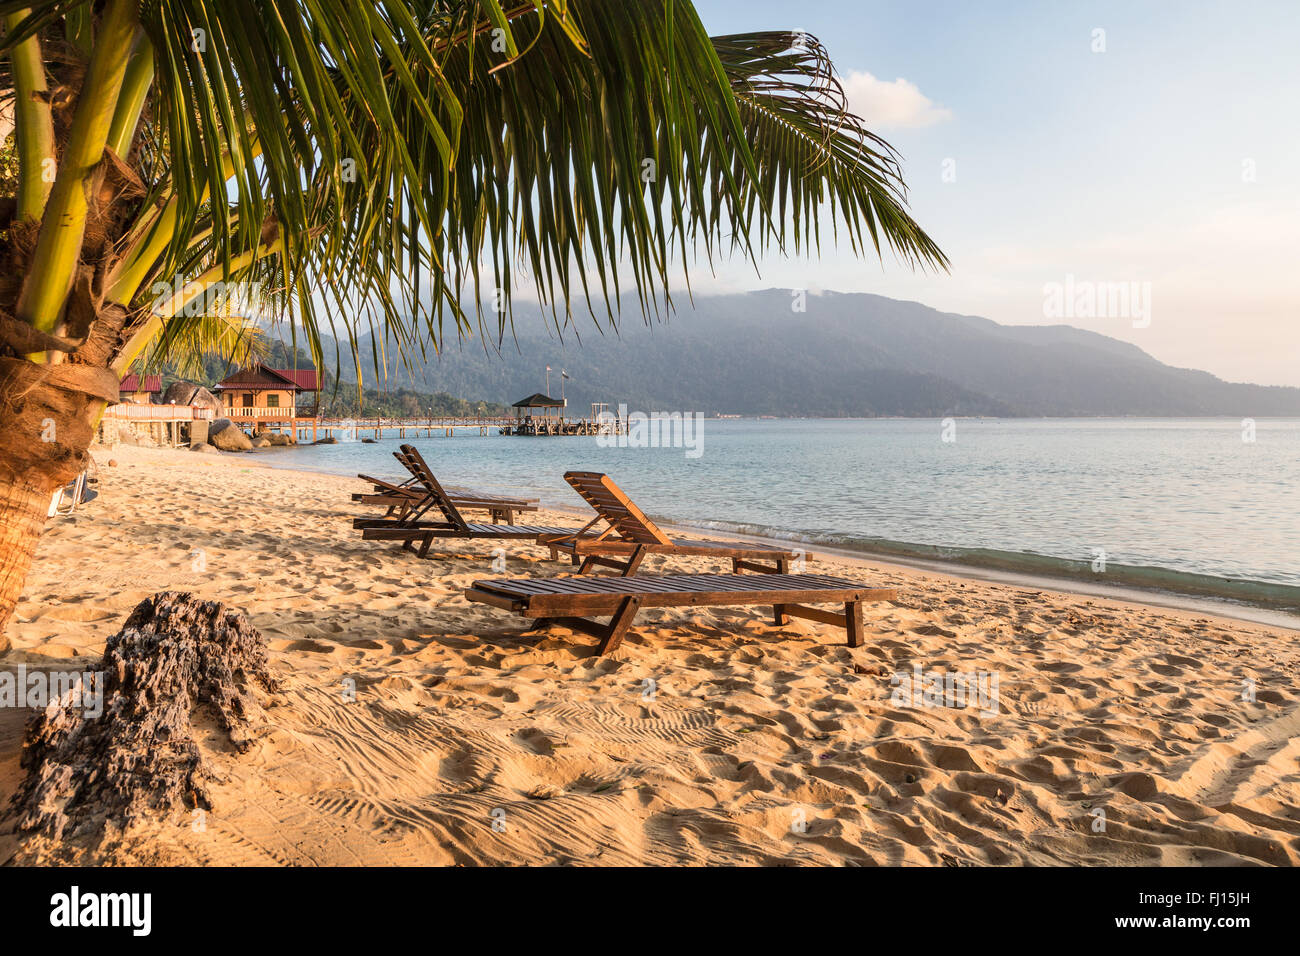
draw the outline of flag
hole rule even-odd
[[[569,376],[568,376],[567,372],[562,369],[561,370],[561,374],[563,379],[568,379],[571,377]]]

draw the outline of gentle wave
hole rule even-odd
[[[1300,588],[1245,579],[1234,579],[1150,566],[1135,566],[1106,562],[1104,571],[1094,571],[1091,563],[1035,553],[932,545],[844,534],[805,534],[769,526],[725,521],[692,521],[692,526],[705,530],[832,548],[871,556],[958,565],[1042,577],[1082,581],[1109,586],[1139,588],[1175,594],[1232,601],[1300,614]],[[669,516],[658,516],[656,520],[670,522]]]

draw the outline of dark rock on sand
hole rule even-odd
[[[5,812],[22,834],[41,834],[53,840],[73,839],[97,846],[120,837],[136,820],[154,825],[160,815],[172,819],[185,810],[212,809],[206,785],[213,779],[196,737],[208,748],[229,746],[241,753],[250,748],[264,723],[263,698],[279,688],[268,667],[265,641],[240,610],[182,592],[166,591],[144,600],[134,609],[120,632],[108,638],[95,691],[70,692],[33,717],[26,730],[20,765],[27,772]]]
[[[212,422],[209,428],[209,443],[224,451],[245,451],[251,449],[252,443],[246,434],[228,418],[219,418]]]
[[[221,403],[208,389],[195,383],[178,380],[174,382],[162,393],[161,404],[167,404],[190,405],[207,408],[213,411],[214,415],[219,415],[222,411]]]

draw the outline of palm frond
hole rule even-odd
[[[218,314],[182,315],[170,319],[133,366],[143,372],[167,363],[182,377],[201,377],[204,373],[204,358],[213,355],[221,356],[231,367],[242,367],[269,354],[269,346],[264,333],[245,316],[238,314]]]
[[[798,32],[769,32],[718,37],[713,40],[741,110],[746,134],[760,166],[760,178],[750,185],[773,212],[774,238],[783,248],[789,235],[795,251],[818,251],[818,210],[827,203],[832,227],[845,223],[854,253],[864,254],[866,238],[878,256],[882,254],[882,242],[910,266],[948,269],[947,257],[909,214],[900,158],[890,145],[867,128],[863,120],[851,112],[824,45],[814,37]]]
[[[910,216],[897,154],[848,111],[822,45],[789,31],[711,38],[687,0],[203,0],[141,0],[138,18],[154,50],[156,76],[145,114],[140,163],[148,162],[150,201],[171,199],[164,254],[141,287],[219,265],[233,284],[274,269],[276,307],[299,323],[316,358],[326,329],[356,353],[365,331],[399,356],[418,357],[475,331],[497,342],[511,329],[517,274],[531,274],[534,294],[560,329],[573,327],[574,307],[585,307],[599,326],[613,327],[627,289],[647,315],[671,306],[669,279],[701,258],[710,268],[724,250],[753,259],[769,247],[797,253],[818,249],[823,222],[846,231],[856,252],[890,250],[909,266],[947,268],[943,253]],[[0,52],[30,30],[53,29],[61,16],[84,20],[85,0],[0,1],[0,14],[30,6],[28,21],[0,41]],[[271,224],[280,238],[275,262],[251,258]]]
[[[511,21],[520,56],[490,45],[472,28],[474,4],[434,4],[444,12],[425,21],[442,36],[430,41],[464,106],[463,132],[441,230],[430,234],[410,211],[411,184],[393,159],[385,160],[388,131],[352,124],[376,165],[369,180],[345,191],[342,203],[353,223],[325,258],[347,284],[345,301],[374,300],[380,326],[394,308],[417,319],[392,334],[393,349],[405,352],[477,330],[497,339],[510,327],[516,275],[527,272],[558,327],[569,325],[576,300],[613,323],[627,281],[647,314],[666,301],[675,252],[684,274],[697,246],[709,264],[724,246],[750,256],[769,243],[798,251],[814,240],[821,215],[847,226],[855,251],[887,246],[909,265],[945,268],[947,259],[907,212],[900,163],[891,148],[848,112],[822,45],[793,33],[768,33],[710,39],[689,4],[666,0],[639,0],[616,5],[570,2],[565,13],[585,38],[588,55],[578,53],[565,30],[519,6]],[[433,144],[422,140],[420,113],[399,101],[396,135],[421,156],[430,155]],[[421,189],[437,193],[442,182],[428,174]],[[403,277],[391,294],[389,276]],[[475,308],[474,323],[462,307]]]

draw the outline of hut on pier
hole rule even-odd
[[[516,422],[514,434],[523,435],[552,434],[559,433],[563,422],[562,412],[566,404],[565,399],[558,399],[539,393],[535,393],[516,402],[512,406],[516,412]]]

